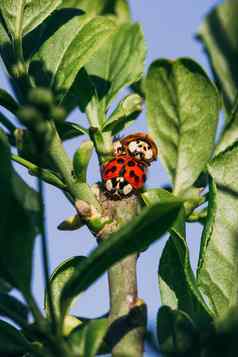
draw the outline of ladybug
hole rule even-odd
[[[107,163],[102,168],[102,176],[106,192],[113,198],[119,198],[127,196],[133,192],[143,187],[146,180],[147,167],[151,164],[152,161],[156,160],[158,154],[158,150],[156,145],[152,138],[147,134],[140,132],[127,136],[120,140],[115,141],[113,145],[114,147],[114,159]]]
[[[115,198],[119,198],[123,196],[127,196],[131,194],[135,190],[142,188],[145,182],[146,178],[146,167],[144,164],[137,161],[132,157],[128,155],[120,155],[103,166],[102,175],[104,183],[104,187],[109,194]]]
[[[150,165],[151,162],[156,160],[158,155],[158,150],[156,145],[154,141],[149,135],[142,132],[139,132],[134,134],[127,136],[121,140],[121,143],[122,147],[126,149],[129,155],[133,156],[136,160],[141,161]]]

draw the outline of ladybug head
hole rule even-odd
[[[142,132],[138,132],[138,133],[133,134],[126,137],[121,140],[122,145],[127,148],[128,151],[130,155],[134,156],[137,160],[145,162],[148,164],[157,159],[158,154],[158,150],[156,145],[154,141],[149,135]]]

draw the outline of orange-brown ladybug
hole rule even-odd
[[[147,134],[140,132],[138,132],[115,142],[114,145],[114,152],[115,158],[103,166],[102,171],[102,176],[106,192],[109,193],[112,198],[120,198],[125,197],[143,187],[146,180],[146,176],[147,168],[152,161],[156,160],[158,153],[157,146],[151,137]]]

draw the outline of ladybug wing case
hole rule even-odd
[[[128,160],[127,161],[125,157],[119,157],[117,158],[112,160],[103,166],[102,176],[104,181],[107,180],[114,178],[119,177],[123,168]]]
[[[124,177],[127,182],[131,184],[131,186],[135,189],[139,189],[143,187],[146,180],[146,168],[142,165],[138,163],[134,160],[130,160],[126,165],[125,170]]]

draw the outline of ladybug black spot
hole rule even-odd
[[[137,183],[139,182],[139,178],[136,174],[134,178]]]
[[[106,175],[110,173],[111,171],[111,169],[107,169],[105,172]]]
[[[120,158],[121,159],[117,159],[117,163],[122,164],[124,163],[124,159]]]
[[[132,167],[135,166],[135,162],[133,161],[129,161],[128,164],[128,166]]]
[[[134,177],[135,175],[135,173],[132,169],[129,174],[131,176],[129,177]]]
[[[116,172],[117,169],[116,166],[113,166],[111,169],[112,174],[113,173]]]

